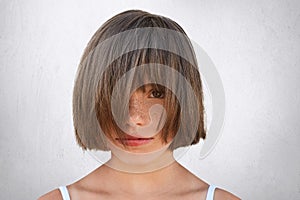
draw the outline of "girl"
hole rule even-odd
[[[85,150],[108,151],[112,153],[110,159],[91,173],[74,183],[52,191],[42,196],[39,200],[56,199],[89,199],[150,199],[239,199],[235,196],[224,190],[208,184],[191,173],[177,162],[174,155],[174,149],[179,150],[186,146],[197,144],[200,139],[205,139],[206,134],[204,122],[204,113],[202,87],[201,80],[193,48],[183,29],[175,22],[170,19],[138,10],[129,10],[114,16],[100,27],[86,47],[79,66],[75,83],[73,97],[73,115],[76,138],[79,145]]]

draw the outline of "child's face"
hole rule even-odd
[[[163,107],[165,99],[165,92],[163,88],[153,84],[148,84],[141,87],[134,91],[130,98],[129,103],[129,116],[122,129],[125,134],[124,138],[120,138],[115,135],[112,140],[113,144],[123,149],[125,148],[127,152],[128,151],[136,153],[147,153],[155,151],[160,149],[167,145],[162,138],[162,129],[166,120],[166,116],[167,116],[165,108]],[[167,143],[171,142],[172,138],[168,138]]]

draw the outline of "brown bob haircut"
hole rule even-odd
[[[205,139],[206,133],[204,122],[204,115],[203,96],[201,80],[194,51],[190,41],[181,27],[171,19],[139,10],[128,10],[113,17],[106,22],[98,29],[89,42],[84,52],[79,65],[75,81],[73,95],[73,117],[76,139],[79,145],[85,150],[108,150],[107,145],[107,139],[112,137],[110,133],[116,133],[119,137],[123,137],[124,135],[115,120],[112,108],[113,92],[118,82],[125,74],[134,69],[142,69],[142,75],[137,77],[137,73],[133,73],[133,79],[126,79],[122,86],[126,87],[115,97],[119,99],[116,110],[124,110],[124,107],[128,106],[128,102],[122,102],[123,93],[132,92],[132,88],[137,87],[137,80],[149,80],[165,92],[164,105],[167,112],[167,117],[162,132],[162,138],[165,143],[170,136],[174,139],[169,147],[172,151],[179,147],[187,146],[198,143],[201,138]],[[113,40],[109,40],[123,33],[125,38]],[[164,34],[155,34],[154,30],[163,30]],[[176,39],[172,35],[173,33],[183,35]],[[158,48],[161,43],[165,44],[166,48]],[[146,47],[139,47],[141,43],[147,44]],[[127,115],[121,112],[122,120]],[[126,48],[131,45],[134,47],[123,51]],[[144,34],[137,34],[142,29]],[[148,45],[154,40],[155,45]],[[192,92],[188,93],[189,87]],[[155,41],[152,37],[156,37]]]

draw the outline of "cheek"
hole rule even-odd
[[[149,115],[152,122],[152,123],[156,123],[156,124],[160,123],[160,124],[164,125],[166,119],[167,113],[165,109],[162,105],[158,104],[156,104],[152,105],[149,109]]]

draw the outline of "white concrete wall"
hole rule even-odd
[[[0,2],[0,81],[1,85],[0,94],[0,199],[35,199],[42,194],[61,185],[70,184],[88,173],[99,165],[90,155],[82,152],[76,144],[73,132],[71,99],[73,83],[78,62],[85,46],[92,35],[104,21],[116,14],[127,9],[137,8],[172,18],[181,25],[192,39],[202,46],[214,62],[223,81],[226,97],[226,119],[222,135],[216,147],[210,155],[203,160],[199,160],[196,145],[179,161],[198,176],[209,182],[231,191],[244,199],[294,199],[300,199],[300,127],[299,123],[300,99],[300,17],[300,1],[267,0],[229,1],[158,1],[66,1],[24,1],[8,0]]]

